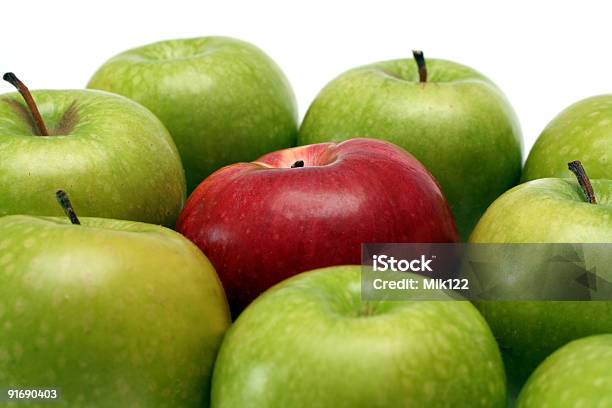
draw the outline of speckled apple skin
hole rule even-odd
[[[43,403],[39,406],[76,407],[199,407],[208,405],[212,366],[223,335],[230,323],[228,307],[221,285],[211,264],[194,245],[173,231],[149,224],[82,217],[82,226],[72,226],[65,219],[22,216],[0,217],[0,380],[2,387],[26,388],[42,387],[59,389],[60,401]]]
[[[531,150],[527,159],[522,177],[525,181],[539,178],[552,177],[567,177],[567,163],[576,160],[580,160],[591,179],[612,179],[612,95],[601,95],[582,100],[572,105],[563,111],[548,124],[539,137]]]
[[[481,219],[470,238],[471,243],[612,243],[612,180],[592,180],[593,187],[600,204],[588,204],[576,180],[547,178],[531,181],[520,185],[507,192],[494,202]],[[477,306],[487,320],[500,344],[506,365],[509,382],[514,391],[521,386],[536,366],[554,350],[572,340],[594,334],[612,332],[612,302],[598,301],[581,302],[562,301],[515,302],[505,301],[479,302]]]
[[[547,358],[532,375],[520,394],[517,403],[517,408],[570,407],[612,407],[612,334],[605,334],[576,340],[566,345]]]
[[[339,266],[303,273],[281,283],[266,292],[247,308],[227,333],[217,360],[213,377],[212,405],[218,408],[251,407],[265,408],[304,407],[365,408],[390,407],[505,407],[505,380],[502,362],[497,345],[484,319],[468,301],[361,301],[361,266]]]
[[[427,84],[421,84],[415,63],[411,58],[381,62],[353,69],[332,80],[318,95],[308,110],[300,129],[298,144],[308,144],[362,137],[383,139],[403,147],[427,167],[440,184],[453,212],[460,235],[465,240],[481,215],[496,198],[519,181],[522,163],[522,136],[516,115],[503,94],[490,80],[471,68],[448,61],[432,59],[427,60],[428,80]]]
[[[64,215],[55,198],[55,192],[61,188],[68,193],[79,216],[87,216],[131,220],[173,226],[183,205],[186,193],[185,178],[178,151],[165,127],[150,111],[129,99],[101,91],[83,90],[49,90],[32,92],[51,136],[38,136],[20,94],[12,93],[0,96],[0,215],[21,214],[59,216]]]
[[[168,128],[178,147],[186,170],[188,191],[192,191],[204,178],[222,166],[238,162],[253,160],[266,153],[295,145],[297,132],[297,108],[293,92],[285,76],[274,62],[258,48],[246,42],[226,37],[205,37],[158,42],[126,51],[110,59],[91,78],[88,87],[110,91],[126,96],[144,105],[157,115]]]

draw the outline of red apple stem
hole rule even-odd
[[[49,133],[40,113],[36,104],[29,90],[24,83],[19,80],[12,72],[8,72],[3,75],[3,79],[8,82],[12,84],[19,92],[22,96],[26,103],[29,109],[40,136],[49,136]]]
[[[297,168],[304,167],[304,162],[303,160],[299,160],[295,162],[291,165],[291,168]]]
[[[597,203],[593,188],[589,178],[588,177],[585,170],[580,161],[576,160],[568,163],[568,168],[576,177],[589,203],[593,204],[597,204]]]
[[[419,77],[419,81],[422,83],[426,83],[428,74],[427,71],[426,63],[423,52],[419,50],[412,50],[413,56],[418,68]]]
[[[73,225],[80,225],[80,222],[76,214],[68,196],[66,192],[62,190],[58,190],[56,193],[56,198],[58,202]]]

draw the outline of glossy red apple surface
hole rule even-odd
[[[437,183],[424,166],[404,150],[388,142],[369,139],[353,139],[338,144],[324,143],[288,149],[270,153],[251,163],[240,163],[222,168],[203,181],[189,198],[179,218],[177,229],[201,248],[214,265],[223,283],[235,316],[259,294],[276,283],[300,272],[327,266],[346,264],[360,264],[361,243],[390,242],[456,242],[458,238],[454,221],[446,201]]]

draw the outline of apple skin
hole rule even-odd
[[[252,406],[261,408],[282,407],[351,407],[505,407],[505,381],[502,361],[495,341],[483,318],[468,301],[361,301],[361,266],[337,266],[300,274],[273,287],[253,302],[230,328],[224,339],[214,370],[212,390],[212,405],[219,408]]]
[[[298,144],[305,144],[344,140],[355,137],[364,137],[384,139],[404,148],[424,164],[440,184],[453,212],[461,238],[466,239],[479,218],[493,200],[519,181],[522,162],[522,137],[518,121],[512,108],[502,93],[490,80],[471,68],[448,61],[432,59],[427,61],[429,82],[421,84],[415,62],[411,58],[381,62],[352,69],[333,80],[320,92],[310,107],[300,129]]]
[[[371,242],[456,242],[458,238],[450,210],[436,182],[422,165],[405,151],[387,142],[368,139],[354,139],[339,144],[325,143],[283,150],[265,155],[255,162],[237,164],[223,168],[206,179],[190,196],[179,218],[177,230],[190,239],[208,256],[219,274],[227,293],[234,317],[257,296],[271,286],[296,273],[321,267],[361,262],[361,244]],[[290,168],[298,159],[304,161],[304,168]]]
[[[220,283],[213,267],[197,248],[177,233],[159,226],[133,222],[81,217],[82,226],[76,226],[61,218],[21,216],[0,217],[0,382],[3,386],[19,388],[44,387],[59,389],[60,399],[58,406],[76,406],[93,404],[111,407],[127,406],[134,407],[165,406],[198,407],[208,405],[210,381],[214,361],[224,333],[230,323],[228,306]]]
[[[564,407],[612,407],[612,341],[612,333],[588,337],[573,341],[555,352],[542,363],[531,376],[521,393],[517,402],[517,408]]]
[[[197,38],[163,41],[128,50],[110,59],[91,78],[87,88],[101,89],[124,95],[144,105],[159,117],[169,130],[179,149],[186,172],[188,191],[192,191],[203,179],[222,166],[238,162],[253,160],[266,153],[280,149],[295,146],[298,120],[295,98],[290,85],[279,67],[257,47],[239,40],[224,37]]]
[[[563,111],[546,126],[531,150],[527,159],[522,177],[524,181],[548,177],[567,177],[567,163],[579,159],[587,170],[590,178],[597,179],[612,179],[612,95],[601,95],[582,100],[572,105]]]
[[[548,178],[528,182],[511,189],[494,202],[483,216],[470,237],[471,243],[612,243],[612,180],[591,180],[599,204],[594,205],[587,202],[576,180]],[[602,301],[583,302],[579,301],[490,301],[477,303],[478,308],[487,320],[500,344],[506,365],[509,382],[513,389],[521,386],[536,366],[548,355],[571,340],[594,334],[612,332],[612,302]],[[509,291],[517,289],[508,286]]]
[[[79,215],[130,220],[173,226],[184,203],[186,191],[184,173],[177,149],[164,126],[151,112],[129,99],[105,92],[86,90],[50,90],[31,92],[52,136],[38,136],[34,132],[31,118],[20,95],[14,92],[0,97],[0,215],[23,214],[51,216],[64,214],[54,198],[58,188],[68,191]]]

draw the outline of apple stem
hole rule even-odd
[[[297,168],[304,167],[304,162],[303,160],[299,160],[295,162],[291,165],[291,168]]]
[[[68,196],[66,192],[62,190],[58,190],[56,193],[56,198],[58,202],[73,225],[80,225],[80,222],[76,214]]]
[[[426,83],[427,81],[427,70],[426,63],[423,52],[419,50],[412,50],[413,56],[418,68],[419,77],[419,81],[422,83]]]
[[[19,92],[22,96],[26,103],[34,120],[35,124],[38,129],[40,136],[49,136],[49,133],[36,104],[29,90],[24,83],[19,80],[12,72],[8,72],[3,75],[3,79],[8,82],[12,84]]]
[[[594,192],[592,185],[587,175],[585,170],[580,161],[576,160],[568,163],[568,168],[576,177],[589,203],[593,204],[597,204],[596,198]]]

